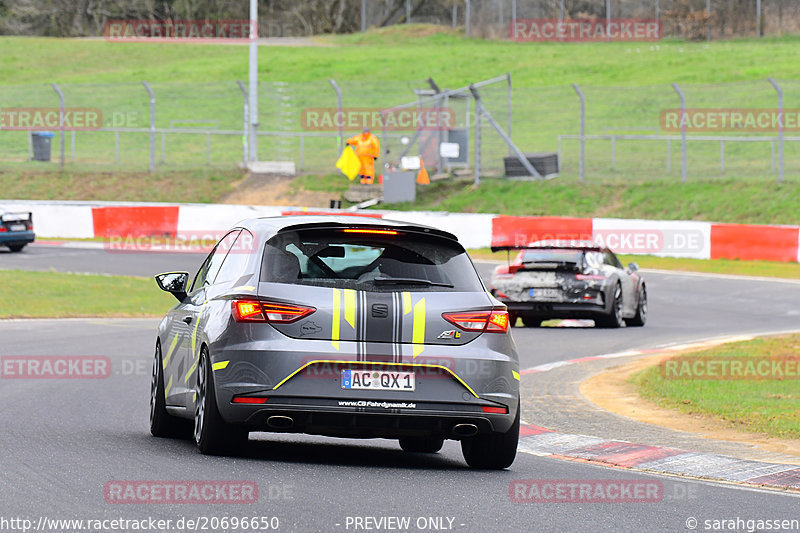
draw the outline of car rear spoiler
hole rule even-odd
[[[32,212],[8,212],[0,214],[0,222],[32,222]]]

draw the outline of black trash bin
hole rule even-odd
[[[54,134],[53,132],[42,131],[44,132],[32,132],[31,135],[33,151],[33,161],[42,161],[47,162],[51,161],[51,145]]]

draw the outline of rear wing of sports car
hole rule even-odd
[[[26,225],[32,225],[32,212],[5,212],[0,214],[0,222],[5,223],[17,222],[26,223]]]

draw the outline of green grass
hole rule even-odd
[[[149,278],[46,272],[35,272],[16,270],[0,270],[0,286],[4,287],[3,297],[0,301],[0,318],[56,318],[79,317],[146,317],[163,315],[175,302],[174,297],[158,289],[155,281]]]
[[[54,169],[50,171],[17,168],[0,173],[0,188],[3,198],[11,199],[64,200],[170,202],[207,203],[218,201],[232,190],[233,185],[243,178],[242,172],[234,169],[225,170],[197,169],[181,171],[137,172],[99,172],[87,169],[67,169],[63,174]]]
[[[667,40],[657,43],[518,43],[465,38],[449,30],[417,24],[350,35],[317,38],[323,47],[259,47],[260,96],[259,117],[262,130],[301,131],[300,112],[305,107],[335,107],[335,94],[327,80],[335,77],[344,91],[344,105],[386,107],[414,100],[413,89],[425,88],[429,75],[442,87],[452,88],[510,72],[514,89],[513,135],[523,151],[556,151],[557,135],[578,133],[578,103],[570,83],[580,83],[587,97],[587,133],[620,132],[659,133],[659,111],[679,103],[669,83],[683,84],[690,107],[774,107],[775,93],[765,80],[771,75],[780,80],[800,79],[800,65],[795,58],[800,36],[701,43]],[[132,117],[134,127],[146,127],[149,119],[148,99],[141,80],[150,82],[156,94],[156,126],[169,127],[173,120],[214,121],[220,130],[241,130],[241,94],[234,80],[247,80],[247,47],[230,45],[109,43],[101,39],[60,39],[4,37],[0,69],[0,99],[6,107],[58,105],[50,82],[60,83],[69,105],[101,108],[106,126],[117,113]],[[650,179],[679,177],[679,151],[675,142],[672,147],[672,169],[666,170],[666,142],[618,141],[615,168],[611,169],[609,141],[590,141],[587,146],[587,176],[593,180],[627,180],[634,176]],[[688,155],[690,180],[767,178],[775,176],[769,165],[769,144],[727,144],[727,171],[719,171],[719,144],[691,144]],[[165,165],[180,169],[206,164],[206,136],[167,134],[165,144]],[[77,162],[110,166],[114,160],[114,135],[109,133],[76,132]],[[330,172],[337,155],[333,139],[306,137],[303,168],[316,172]],[[237,134],[211,136],[209,159],[212,165],[233,167],[241,156],[241,137]],[[120,136],[120,158],[125,166],[141,169],[147,165],[148,134],[127,134]],[[260,159],[292,159],[300,166],[299,139],[261,138]],[[508,149],[487,126],[484,130],[483,168],[496,173]],[[23,161],[27,156],[25,133],[5,132],[0,138],[0,161]],[[483,100],[499,122],[505,125],[505,84],[482,88]],[[563,141],[562,179],[574,179],[577,174],[577,142]],[[800,168],[800,147],[787,143],[787,176],[795,176]],[[799,107],[797,82],[786,82],[786,108]],[[278,104],[285,94],[290,95],[288,117]],[[462,103],[450,102],[460,115]],[[286,94],[276,82],[288,83]],[[157,140],[160,160],[161,138]]]
[[[498,213],[512,215],[536,215],[689,220],[740,223],[797,224],[800,220],[800,204],[796,200],[800,194],[800,184],[739,181],[731,180],[701,183],[687,183],[658,181],[646,182],[565,183],[558,179],[545,182],[485,180],[476,189],[470,180],[444,180],[418,189],[417,201],[413,204],[384,205],[380,208],[406,210],[439,210],[455,212]]]
[[[797,378],[749,380],[665,379],[664,367],[659,365],[644,370],[631,377],[630,382],[636,386],[643,397],[660,405],[683,413],[709,415],[729,423],[733,428],[754,432],[765,433],[773,437],[800,439],[800,389]],[[690,354],[693,359],[697,357],[722,361],[734,358],[759,358],[794,359],[797,365],[797,355],[800,350],[800,334],[787,337],[759,339],[750,341],[723,345],[704,352]]]

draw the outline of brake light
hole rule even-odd
[[[604,280],[605,276],[601,275],[589,274],[576,274],[575,277],[578,280]]]
[[[484,413],[497,414],[507,414],[509,410],[505,407],[483,406],[482,405],[482,409]]]
[[[249,300],[234,300],[232,303],[232,311],[234,318],[237,322],[259,322],[282,323],[290,323],[298,320],[316,311],[313,307],[302,306],[265,301]]]
[[[232,401],[233,403],[246,404],[265,404],[268,400],[268,398],[250,397],[234,397]]]
[[[7,230],[6,228],[1,225],[0,226],[0,232],[6,232]]]
[[[398,233],[397,231],[393,230],[369,229],[343,229],[342,231],[345,233],[368,234],[373,235],[397,235]]]
[[[503,333],[507,332],[509,324],[508,312],[505,310],[494,310],[490,311],[461,312],[457,313],[443,313],[442,317],[449,322],[466,331],[481,332],[492,332]]]

